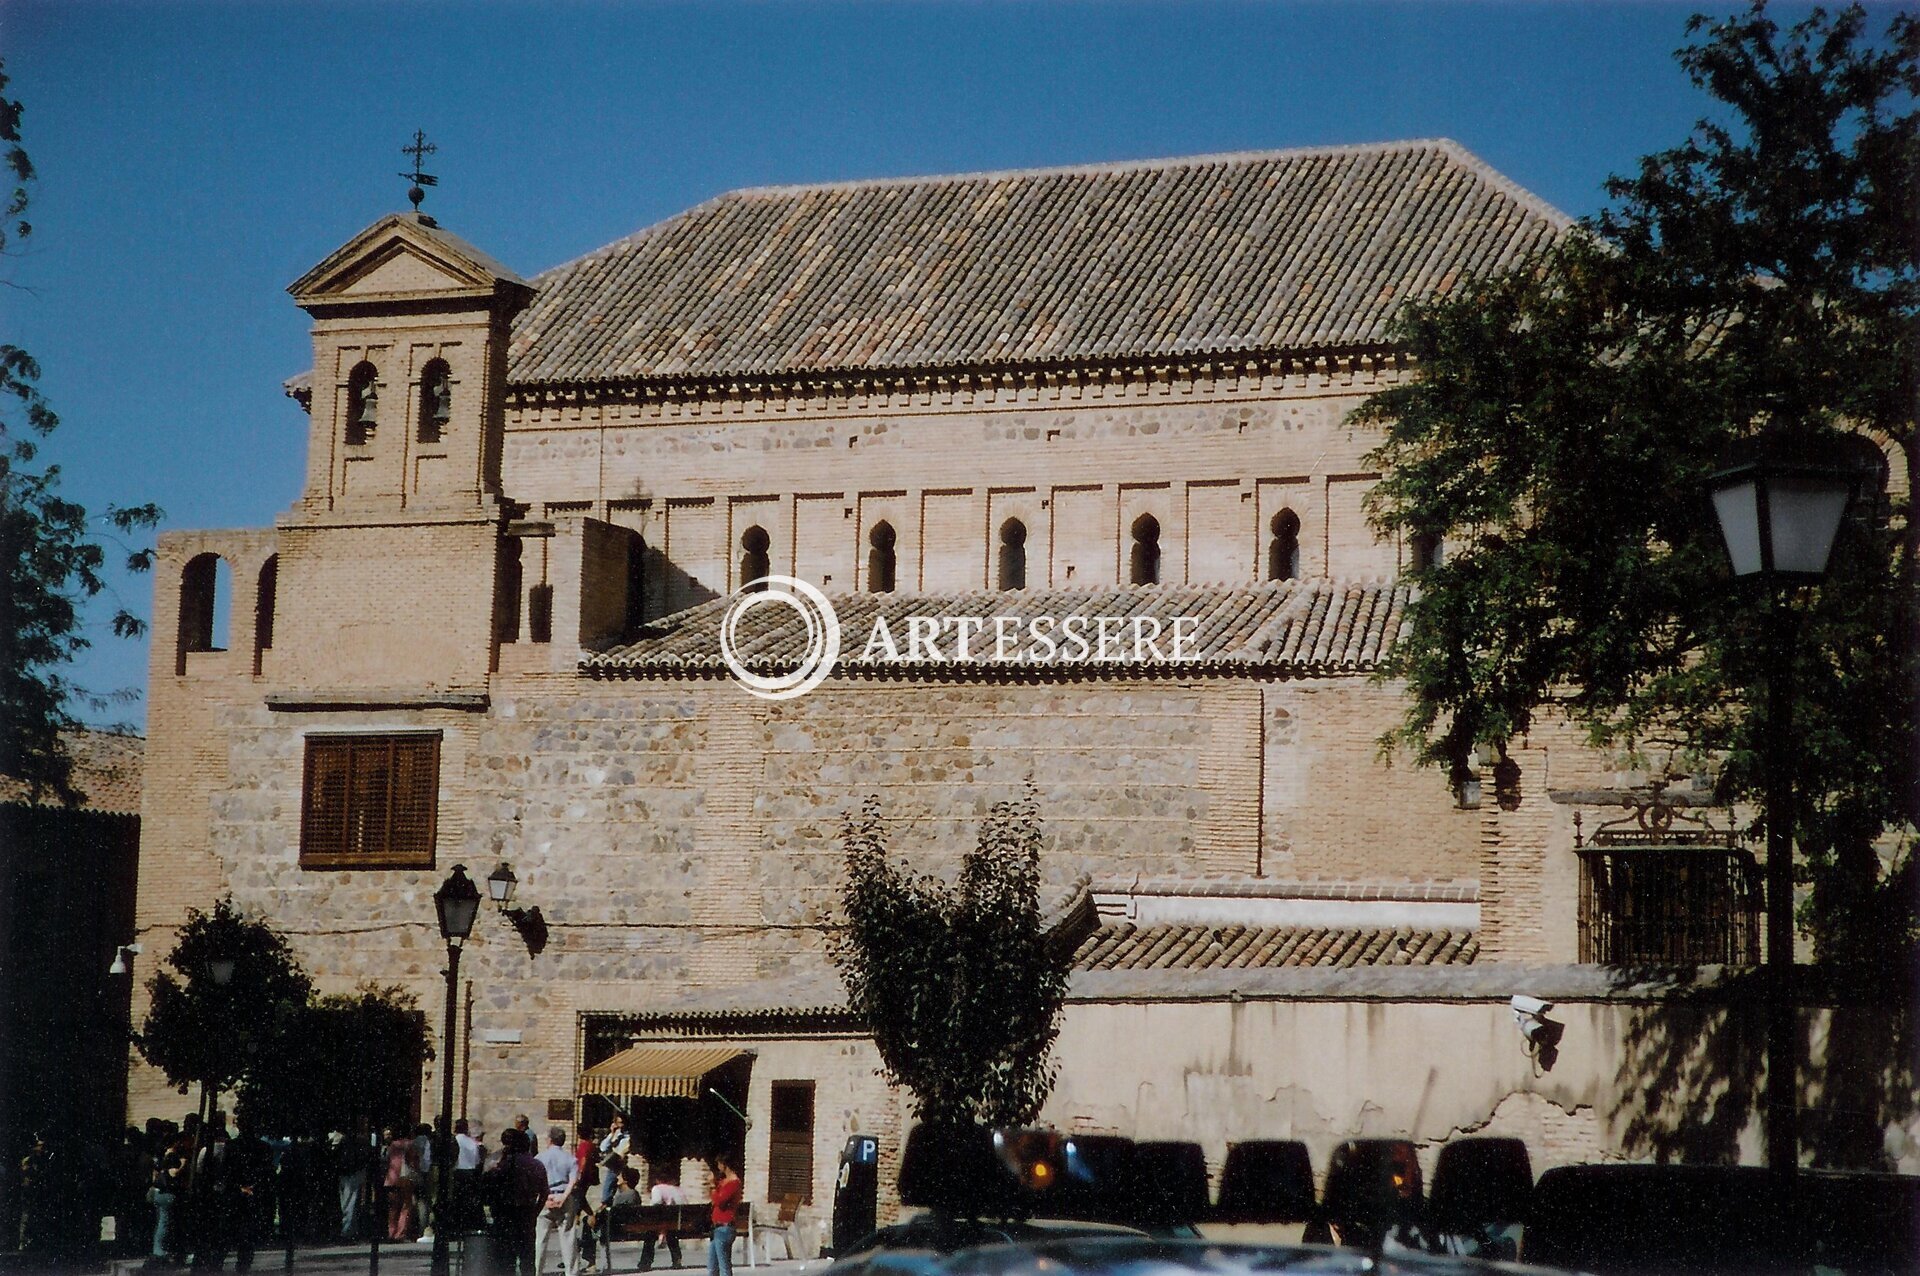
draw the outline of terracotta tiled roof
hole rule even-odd
[[[1032,619],[1080,616],[1156,617],[1161,623],[1164,649],[1175,618],[1193,618],[1187,663],[1153,666],[1159,672],[1197,672],[1256,667],[1311,672],[1371,671],[1402,625],[1410,588],[1404,582],[1307,580],[1248,586],[1155,586],[1099,589],[831,595],[842,633],[841,673],[874,676],[935,672],[988,676],[1011,672],[1012,665],[992,661],[992,631],[971,643],[972,662],[861,659],[876,617],[882,614],[905,657],[907,621],[915,616],[1012,616],[1021,634]],[[679,676],[723,673],[718,630],[731,600],[721,597],[649,624],[637,640],[582,659],[582,670],[602,676]],[[804,619],[789,606],[768,605],[747,612],[735,631],[735,649],[750,668],[764,672],[790,669],[808,650]],[[1129,663],[1051,665],[1076,676],[1139,675],[1144,667]],[[942,649],[951,655],[952,639],[941,638]]]
[[[1170,925],[1115,924],[1092,930],[1080,941],[1072,961],[1077,1000],[1100,1000],[1116,978],[1186,977],[1199,982],[1213,974],[1239,980],[1235,991],[1259,990],[1245,972],[1405,967],[1463,967],[1475,963],[1479,952],[1477,935],[1470,931]],[[734,988],[701,990],[678,1000],[669,999],[644,1012],[589,1016],[640,1031],[723,1021],[741,1029],[763,1022],[797,1019],[836,1020],[849,1015],[843,985],[835,972],[823,966]],[[1172,987],[1190,994],[1202,991],[1200,982]],[[1207,996],[1226,997],[1228,987],[1207,988]],[[1501,988],[1500,1001],[1512,990]]]
[[[1239,874],[1148,876],[1115,876],[1090,880],[1090,890],[1097,895],[1166,896],[1209,899],[1288,899],[1355,902],[1479,903],[1478,880],[1437,881],[1429,879],[1397,878],[1324,880],[1296,880],[1273,878],[1252,878]]]
[[[538,295],[513,326],[509,379],[520,384],[1169,357],[1382,344],[1388,320],[1407,298],[1444,292],[1464,277],[1496,271],[1538,251],[1569,227],[1565,215],[1513,185],[1453,141],[1429,140],[1024,171],[734,191],[534,279]]]
[[[141,802],[141,785],[145,740],[139,736],[97,730],[77,730],[62,736],[73,762],[71,783],[82,797],[81,808],[113,814],[139,815]],[[0,775],[0,803],[26,803],[34,801],[26,783]],[[39,802],[51,805],[58,803],[44,792]]]
[[[1469,965],[1478,957],[1478,937],[1473,931],[1288,927],[1259,927],[1176,923],[1144,926],[1122,923],[1100,927],[1083,939],[1075,953],[1074,968],[1081,970],[1165,969],[1204,970],[1270,967],[1342,967],[1388,965]]]

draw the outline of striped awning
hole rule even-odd
[[[614,1099],[679,1097],[691,1099],[699,1096],[703,1079],[714,1070],[748,1052],[738,1048],[719,1046],[686,1046],[638,1044],[580,1072],[577,1093]]]

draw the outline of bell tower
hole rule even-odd
[[[524,281],[419,213],[391,215],[374,224],[292,284],[289,291],[314,320],[308,473],[301,505],[307,511],[470,507],[498,493],[501,396],[509,322],[532,294]]]
[[[505,511],[500,492],[503,392],[510,322],[533,294],[524,280],[417,211],[387,216],[367,228],[288,287],[313,322],[308,459],[303,494],[281,518],[281,597],[293,600],[276,641],[286,677],[305,684],[341,683],[350,691],[484,686],[491,665],[495,584]]]

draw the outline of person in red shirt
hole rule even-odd
[[[594,1127],[584,1122],[577,1126],[578,1138],[574,1150],[578,1173],[565,1205],[565,1220],[576,1232],[577,1255],[581,1271],[597,1271],[595,1234],[590,1225],[589,1189],[599,1178],[595,1172],[598,1148]],[[565,1276],[573,1276],[571,1269]]]
[[[712,1238],[708,1247],[707,1264],[708,1276],[732,1276],[731,1248],[735,1235],[735,1220],[741,1204],[742,1184],[730,1156],[723,1154],[711,1159],[715,1178],[711,1202]]]

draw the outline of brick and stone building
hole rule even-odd
[[[1374,439],[1347,416],[1372,391],[1410,373],[1385,328],[1400,303],[1524,260],[1567,230],[1567,218],[1443,140],[732,193],[528,280],[416,213],[383,217],[291,286],[313,326],[313,371],[288,385],[310,416],[305,485],[272,528],[166,534],[157,575],[139,928],[159,952],[186,908],[228,893],[284,930],[324,987],[402,981],[438,1024],[442,953],[430,896],[451,865],[510,866],[548,931],[538,956],[491,916],[466,954],[460,1037],[431,1067],[457,1067],[461,1109],[490,1130],[609,1089],[581,1073],[638,1040],[651,1050],[625,1094],[705,1094],[674,1121],[716,1129],[741,1108],[750,1197],[800,1190],[824,1207],[844,1135],[874,1132],[897,1151],[903,1109],[841,1005],[822,939],[836,907],[841,815],[871,792],[885,802],[898,851],[937,871],[970,843],[983,811],[1032,776],[1042,797],[1051,903],[1080,946],[1052,1121],[1206,1144],[1214,1167],[1231,1138],[1304,1137],[1317,1152],[1352,1134],[1522,1133],[1540,1164],[1610,1155],[1752,1153],[1753,1121],[1720,1122],[1721,1147],[1690,1147],[1673,1114],[1702,1095],[1751,1104],[1752,1058],[1720,1076],[1686,1053],[1730,1009],[1710,995],[1724,969],[1631,979],[1592,963],[1598,868],[1574,846],[1637,781],[1553,726],[1512,744],[1511,764],[1460,784],[1377,756],[1402,698],[1370,676],[1401,623],[1408,569],[1444,547],[1379,540],[1365,517]],[[858,659],[872,617],[1053,616],[1079,611],[1193,623],[1190,662],[1036,668],[985,661]],[[851,638],[837,672],[802,698],[763,701],[727,678],[717,643],[727,598],[769,572],[807,580],[833,600]],[[1558,1064],[1530,1056],[1506,1005],[1520,991],[1562,1003]],[[1718,958],[1747,962],[1744,851],[1724,850]],[[770,669],[791,658],[799,629],[763,610],[742,641]],[[177,1106],[155,1073],[134,1066],[135,1113]],[[1635,1078],[1671,1064],[1694,1087],[1646,1101]],[[232,582],[225,644],[213,606],[221,572]]]

